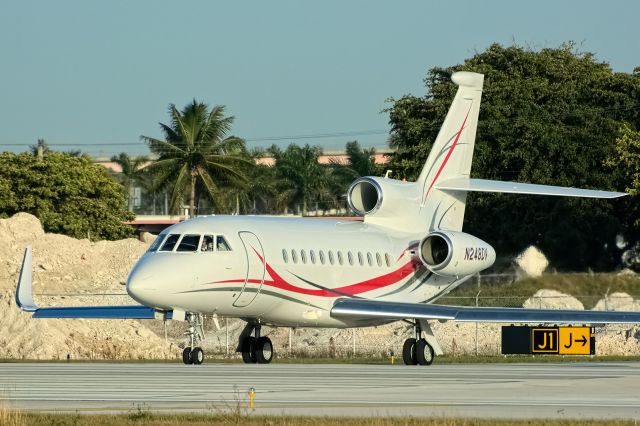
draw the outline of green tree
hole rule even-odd
[[[456,90],[450,79],[451,73],[463,70],[485,74],[485,84],[477,136],[472,177],[612,190],[617,188],[614,175],[602,165],[611,154],[620,123],[624,120],[637,129],[639,124],[640,79],[630,74],[613,72],[608,64],[597,61],[593,54],[577,51],[572,44],[535,51],[516,46],[505,47],[495,44],[458,65],[430,69],[424,81],[428,92],[422,97],[407,96],[394,100],[389,112],[392,130],[390,145],[398,150],[390,157],[395,176],[415,178],[424,163]],[[618,261],[612,240],[621,227],[614,203],[607,201],[484,194],[469,194],[465,229],[492,243],[501,254],[514,254],[531,244],[536,244],[548,255],[555,266],[567,269],[610,268]]]
[[[308,209],[308,203],[312,201],[326,200],[332,198],[329,188],[331,172],[329,168],[321,165],[318,160],[322,153],[321,147],[301,146],[291,144],[284,151],[274,145],[268,150],[275,160],[275,170],[278,180],[279,192],[283,200],[287,200],[289,204],[297,205],[302,207],[302,214],[306,216]]]
[[[332,173],[336,195],[341,197],[345,194],[348,187],[355,179],[365,176],[375,176],[380,174],[381,169],[375,162],[375,148],[365,149],[356,141],[346,143],[345,150],[347,160],[346,163],[332,159],[330,163],[332,169]]]
[[[135,183],[141,179],[142,175],[142,169],[149,161],[148,157],[144,156],[139,156],[135,158],[130,157],[128,154],[124,152],[111,157],[111,161],[117,163],[121,168],[121,173],[115,175],[118,180],[119,180],[123,187],[124,194],[127,204],[128,210],[133,211],[133,205],[131,197],[131,193]]]
[[[111,178],[105,168],[94,164],[89,159],[51,151],[40,161],[29,153],[17,154],[6,152],[0,155],[0,215],[4,218],[19,212],[28,212],[38,217],[46,231],[65,234],[75,238],[106,239],[119,239],[132,235],[132,229],[122,223],[135,217],[125,207],[120,185]]]
[[[624,123],[620,127],[618,135],[615,141],[614,149],[609,158],[606,160],[605,165],[611,172],[615,176],[620,188],[624,188],[630,195],[618,203],[617,208],[618,216],[623,217],[623,222],[626,226],[625,233],[629,241],[640,241],[640,131],[634,130],[631,125]]]
[[[140,138],[147,143],[152,153],[159,157],[150,167],[158,176],[159,185],[168,188],[171,194],[171,209],[176,212],[186,197],[188,202],[190,215],[195,215],[196,201],[202,191],[216,207],[224,207],[221,188],[225,186],[241,186],[247,181],[245,169],[253,164],[243,154],[246,150],[242,139],[227,135],[231,128],[234,116],[224,117],[224,106],[214,106],[210,111],[208,105],[194,100],[179,111],[174,104],[169,105],[170,124],[159,123],[166,140],[145,136]]]

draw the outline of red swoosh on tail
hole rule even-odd
[[[467,120],[471,107],[470,107],[465,117],[452,145],[451,145],[443,162],[437,172],[436,175],[432,181],[424,198],[423,202],[425,201],[439,176],[443,170],[449,159],[452,153],[458,142]]]

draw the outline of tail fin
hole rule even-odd
[[[436,184],[440,181],[458,178],[469,178],[473,155],[484,76],[480,74],[468,72],[457,72],[452,75],[452,80],[458,87],[457,92],[416,184],[421,193],[420,214],[430,225],[430,229],[438,229],[461,230],[463,221],[466,198],[466,192],[449,193],[437,190]]]

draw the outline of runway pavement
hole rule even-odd
[[[640,363],[599,363],[434,365],[430,367],[378,365],[273,364],[269,365],[221,364],[210,363],[199,366],[186,366],[181,364],[31,363],[14,363],[0,364],[0,391],[10,406],[28,410],[54,410],[98,412],[135,411],[139,404],[143,409],[199,412],[216,412],[247,407],[247,389],[255,388],[255,414],[347,415],[352,416],[391,415],[530,418],[640,418]]]

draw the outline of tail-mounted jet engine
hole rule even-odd
[[[417,210],[419,202],[419,195],[415,188],[415,184],[386,178],[374,177],[362,177],[353,182],[347,192],[347,198],[349,206],[353,212],[360,216],[375,216],[377,218],[391,218],[395,219],[405,215],[408,208],[415,205]]]
[[[435,231],[423,238],[419,245],[419,257],[429,270],[439,275],[448,276],[463,276],[475,274],[491,266],[495,261],[495,250],[487,243],[474,236],[465,233],[452,231]]]

